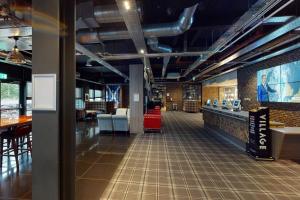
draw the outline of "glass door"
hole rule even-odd
[[[1,83],[0,85],[1,95],[1,99],[0,97],[1,103],[1,111],[0,109],[1,114],[1,118],[11,118],[19,116],[20,110],[20,85],[17,83]]]

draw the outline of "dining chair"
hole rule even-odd
[[[19,170],[19,161],[18,159],[19,155],[29,152],[30,152],[31,155],[32,149],[32,142],[30,134],[31,134],[32,130],[32,125],[30,124],[25,124],[27,125],[22,125],[17,127],[13,130],[5,132],[1,134],[0,145],[1,166],[2,168],[2,164],[3,156],[11,156],[11,152],[15,158],[16,166],[17,166],[17,170]],[[5,139],[7,144],[8,145],[4,146]],[[26,145],[26,148],[23,147]]]

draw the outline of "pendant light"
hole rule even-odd
[[[12,38],[15,40],[15,44],[11,52],[10,51],[6,58],[6,61],[14,64],[25,64],[26,62],[26,61],[24,57],[20,51],[19,50],[17,44],[17,40],[18,42],[19,37],[16,36]]]

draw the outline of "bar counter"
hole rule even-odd
[[[209,129],[213,130],[232,140],[236,143],[237,143],[244,148],[245,148],[245,144],[248,142],[249,112],[245,111],[234,112],[234,111],[223,109],[219,107],[205,106],[203,106],[202,111],[203,109],[203,114],[204,126]]]
[[[249,112],[245,111],[234,112],[234,111],[223,109],[219,107],[203,106],[203,113],[204,127],[208,129],[211,134],[217,134],[222,136],[245,150],[248,140],[249,118]],[[300,140],[300,127],[284,127],[284,124],[282,123],[270,121],[270,126],[272,137],[272,155],[275,160],[284,159],[299,160],[300,158],[299,144]]]

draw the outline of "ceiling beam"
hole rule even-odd
[[[133,41],[137,51],[139,55],[147,54],[147,47],[145,42],[144,35],[141,24],[136,2],[135,0],[129,0],[125,1],[121,0],[116,0],[117,5],[125,23],[130,37]],[[150,61],[147,57],[143,57],[142,60],[147,69],[150,74],[150,78],[153,79],[152,71],[150,65]]]
[[[124,78],[126,80],[130,79],[129,78],[127,75],[121,72],[117,69],[105,61],[103,60],[98,56],[92,52],[87,49],[83,46],[77,42],[76,43],[76,50],[90,58],[91,60],[95,61],[112,71]]]
[[[264,15],[278,5],[282,0],[271,0],[267,1],[263,0],[259,0],[253,4],[249,10],[243,15],[216,41],[213,44],[209,49],[216,52],[208,56],[204,57],[200,57],[184,72],[182,76],[185,77],[189,74],[200,65],[202,64],[216,53],[222,51],[226,48],[230,47],[236,40],[232,41],[235,37],[241,34],[243,35],[238,38],[245,36],[245,31],[253,29],[253,27],[257,26],[256,24],[260,22]],[[287,3],[281,6],[269,15],[267,16],[268,18],[280,11],[282,8],[294,1],[295,0],[287,0]]]
[[[203,55],[203,56],[211,54],[213,52],[207,51],[200,51],[196,52],[183,52],[175,53],[177,52],[171,53],[153,53],[141,55],[142,54],[115,54],[107,56],[102,55],[98,55],[102,57],[100,58],[107,61],[108,60],[112,61],[115,60],[123,60],[140,59],[146,57],[146,58],[150,58],[167,57],[194,57]]]
[[[288,33],[300,27],[300,17],[299,17],[294,20],[270,33],[262,38],[238,51],[219,62],[218,63],[208,67],[201,71],[200,73],[193,77],[194,78],[198,78],[218,68],[235,60],[240,57],[261,47]],[[294,38],[291,39],[297,39],[299,36],[296,34]],[[275,46],[270,47],[274,49]],[[284,43],[288,41],[284,41],[283,43]],[[278,43],[281,44],[283,44],[282,43]]]

